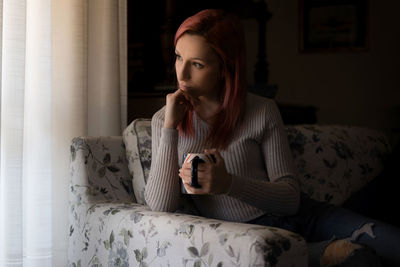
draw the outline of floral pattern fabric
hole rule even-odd
[[[74,138],[71,151],[70,222],[69,251],[68,259],[70,267],[91,266],[258,266],[307,266],[307,248],[304,240],[298,235],[282,229],[216,220],[192,215],[150,211],[148,207],[135,201],[128,165],[125,159],[125,147],[121,137],[91,138]]]
[[[132,178],[127,168],[127,161],[124,151],[125,146],[120,137],[98,137],[86,138],[74,138],[71,145],[70,188],[73,197],[73,202],[77,205],[89,203],[106,202],[112,201],[115,202],[136,202],[133,192],[132,183]],[[84,174],[85,180],[81,179]]]
[[[151,159],[151,119],[137,119],[132,122],[124,131],[122,137],[126,147],[126,157],[128,161],[128,166],[130,173],[132,176],[132,182],[137,202],[141,204],[146,204],[144,196],[145,185],[150,171]]]
[[[334,125],[297,125],[295,126],[288,126],[286,129],[290,146],[298,172],[302,191],[314,199],[331,203],[337,205],[341,205],[354,193],[359,190],[382,172],[385,158],[389,155],[391,149],[387,138],[382,132],[372,129],[357,127]]]

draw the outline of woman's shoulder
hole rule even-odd
[[[270,113],[267,111],[269,111],[276,108],[276,104],[274,100],[269,98],[262,97],[251,93],[248,93],[246,99],[246,113],[251,114],[251,116],[254,116],[254,114],[258,114],[259,115],[267,113]]]
[[[157,124],[162,123],[164,122],[165,114],[165,106],[162,107],[162,108],[157,111],[157,112],[153,114],[152,119],[152,124]]]

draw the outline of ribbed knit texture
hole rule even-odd
[[[201,215],[212,218],[232,221],[245,222],[267,213],[281,215],[291,215],[297,212],[299,204],[299,187],[286,135],[278,108],[273,100],[268,99],[248,94],[246,100],[246,107],[242,122],[237,126],[231,143],[227,149],[219,152],[224,159],[226,168],[233,178],[231,186],[228,193],[224,195],[192,195],[195,204]],[[194,115],[195,137],[180,136],[177,130],[163,128],[165,108],[161,108],[152,118],[152,163],[149,178],[146,185],[145,194],[146,201],[152,210],[169,211],[175,211],[179,206],[181,197],[178,170],[183,163],[183,153],[202,153],[206,147],[206,141],[209,125]]]

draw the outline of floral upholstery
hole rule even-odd
[[[121,137],[85,137],[75,138],[71,146],[71,161],[69,262],[69,266],[266,266],[307,266],[307,248],[305,242],[300,236],[282,229],[221,221],[188,214],[155,212],[149,210],[144,201],[144,188],[150,168],[151,158],[151,126],[150,119],[138,119],[128,126]],[[386,137],[378,131],[356,127],[311,125],[287,126],[288,141],[298,170],[302,191],[314,198],[339,205],[351,195],[379,174],[383,167],[383,161],[390,150]]]
[[[71,164],[70,168],[71,184],[71,191],[74,198],[72,199],[76,205],[103,202],[136,202],[133,192],[132,183],[132,178],[127,169],[127,161],[125,155],[123,142],[120,141],[120,137],[106,137],[102,138],[99,137],[95,138],[75,138],[72,143],[71,148]],[[87,178],[82,181],[82,175]],[[117,148],[115,144],[119,145]]]
[[[150,153],[128,152],[121,137],[82,137],[74,139],[71,146],[70,222],[69,251],[68,259],[70,267],[91,266],[260,266],[307,266],[307,247],[305,241],[298,235],[282,229],[216,220],[192,215],[150,211],[148,207],[135,201],[129,169],[125,154],[140,162],[140,166],[150,166]],[[137,124],[135,129],[140,129],[144,135],[149,136],[149,127],[142,127]],[[149,141],[139,138],[150,149]],[[149,121],[142,121],[145,125],[149,125]],[[143,176],[148,174],[144,169]]]
[[[341,205],[354,193],[359,190],[382,172],[384,160],[390,154],[390,148],[388,138],[381,132],[376,130],[358,127],[343,126],[335,125],[298,125],[294,126],[288,126],[286,129],[290,146],[298,172],[301,184],[301,190],[312,198],[317,200],[324,201],[337,205]]]
[[[132,182],[137,202],[141,204],[145,204],[144,191],[146,182],[150,171],[151,159],[151,119],[137,119],[132,122],[124,131],[122,137],[126,147],[126,157],[128,161],[128,166],[130,173],[132,176]]]
[[[369,182],[383,170],[383,162],[390,152],[390,147],[387,137],[381,132],[371,129],[356,127],[333,125],[292,125],[286,127],[289,143],[298,172],[302,191],[314,199],[340,205],[353,194]],[[149,172],[151,160],[151,124],[150,119],[140,119],[131,123],[124,132],[123,139],[125,143],[129,169],[133,177],[133,185],[138,203],[145,203],[144,196],[144,188]]]

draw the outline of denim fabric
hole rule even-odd
[[[308,243],[309,253],[309,260],[310,266],[319,266],[320,257],[327,246],[333,241],[339,239],[346,239],[364,245],[365,251],[355,253],[352,261],[358,260],[358,265],[352,266],[364,266],[367,258],[369,264],[376,263],[375,259],[374,250],[379,255],[383,266],[400,266],[400,229],[390,225],[358,214],[333,205],[313,200],[303,194],[299,211],[296,215],[284,217],[266,214],[247,223],[283,228],[297,233],[303,236]]]

